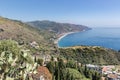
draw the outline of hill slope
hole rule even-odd
[[[84,64],[120,64],[120,58],[119,60],[120,54],[120,53],[117,52],[112,50],[100,47],[96,47],[86,46],[77,46],[75,47],[61,48],[60,47],[60,51],[61,55],[68,59],[71,59],[76,60]]]
[[[50,41],[50,38],[55,34],[48,32],[50,31],[39,30],[30,26],[31,25],[28,25],[20,21],[8,19],[6,18],[0,17],[0,40],[7,39],[12,39],[18,42],[25,42],[23,43],[27,45],[33,41],[37,42],[40,47],[39,51],[40,49],[41,51],[41,48],[45,50],[45,51],[49,53],[49,52],[53,53],[50,51],[54,50],[53,46],[54,48],[53,42]]]
[[[0,39],[11,39],[9,38],[17,40],[20,39],[26,41],[32,41],[34,40],[37,41],[35,40],[39,41],[37,40],[44,41],[43,38],[44,37],[37,33],[37,31],[35,29],[19,21],[16,21],[5,18],[0,17],[0,31],[1,29],[0,34]]]
[[[86,26],[80,25],[71,24],[67,23],[61,23],[50,21],[45,20],[43,21],[36,21],[28,22],[28,24],[32,26],[37,28],[46,30],[54,32],[58,34],[64,33],[71,32],[81,31],[91,29]]]

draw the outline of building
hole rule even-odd
[[[88,68],[92,70],[100,71],[100,67],[97,65],[88,64],[86,65],[87,67]]]
[[[108,74],[107,77],[108,80],[120,80],[120,76],[116,74]]]
[[[109,65],[107,66],[102,66],[102,74],[109,74],[113,73],[113,69],[115,69],[115,66],[113,65]]]

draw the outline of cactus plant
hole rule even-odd
[[[30,72],[34,72],[35,68],[36,70],[37,64],[36,62],[34,65],[33,59],[27,50],[21,49],[19,45],[14,41],[10,40],[2,40],[4,41],[0,41],[0,76],[1,74],[0,79],[3,80],[13,80],[18,79],[18,80],[20,79],[25,80],[27,76],[28,73]]]

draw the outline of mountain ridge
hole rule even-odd
[[[59,35],[60,34],[69,32],[73,32],[87,30],[92,29],[87,27],[88,26],[74,24],[68,23],[61,23],[53,21],[45,20],[41,21],[34,21],[28,22],[26,23],[34,27],[41,29],[52,31]]]

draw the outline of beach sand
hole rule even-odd
[[[76,32],[69,32],[67,33],[63,33],[59,35],[58,34],[58,39],[57,39],[53,42],[56,44],[58,44],[59,41],[66,36],[70,34],[74,33]]]
[[[63,33],[59,35],[58,34],[58,39],[55,40],[54,43],[55,44],[59,47],[60,47],[58,44],[59,41],[66,36],[73,33],[77,33],[78,31],[74,32]]]
[[[87,30],[83,30],[81,31],[77,31],[64,33],[58,35],[58,38],[54,41],[54,45],[55,43],[59,48],[60,46],[58,44],[59,41],[66,36],[70,34],[73,34],[74,33],[86,31]]]

